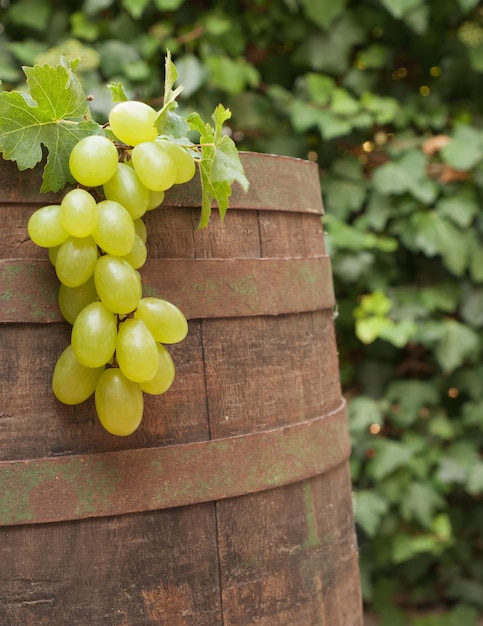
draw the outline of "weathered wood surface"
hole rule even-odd
[[[87,518],[36,524],[11,524],[0,527],[0,623],[4,626],[80,625],[101,626],[163,625],[170,626],[362,626],[362,616],[346,444],[340,446],[340,458],[312,476],[267,489],[266,485],[252,493],[184,506],[106,516],[94,507]],[[143,426],[129,438],[111,437],[99,426],[91,400],[76,407],[64,407],[51,395],[50,382],[54,362],[69,340],[70,326],[59,321],[0,323],[0,467],[24,460],[45,461],[89,455],[88,459],[179,445],[209,443],[292,427],[338,411],[342,405],[331,303],[306,310],[271,314],[226,313],[221,302],[218,316],[191,315],[189,336],[180,344],[170,348],[178,371],[174,385],[163,397],[147,397]],[[249,261],[321,258],[325,254],[316,166],[305,162],[281,158],[281,175],[276,179],[275,157],[245,155],[245,163],[253,187],[246,197],[238,191],[223,226],[215,211],[208,230],[195,231],[199,215],[193,199],[199,193],[195,183],[169,194],[168,205],[148,215],[149,258],[184,262],[241,259]],[[40,205],[52,202],[36,195],[35,173],[18,174],[8,164],[0,166],[0,259],[43,261],[46,253],[32,245],[26,234],[27,217]],[[72,487],[72,498],[89,496],[92,472],[85,481]],[[17,503],[2,499],[0,471],[0,522]],[[268,188],[261,186],[262,164],[270,175]],[[347,421],[341,420],[340,442],[347,442]],[[52,472],[46,493],[55,493],[56,472]],[[282,296],[295,287],[281,283],[275,290]],[[239,477],[246,476],[248,459],[240,460]],[[102,494],[102,475],[99,471],[94,492]],[[216,481],[223,483],[224,467],[216,467]],[[34,502],[42,509],[42,491],[37,489]],[[331,293],[331,285],[320,284],[320,292]],[[226,475],[227,483],[237,475],[233,468]],[[19,486],[18,499],[27,497]]]
[[[327,256],[308,258],[268,259],[148,259],[142,269],[144,295],[164,298],[177,304],[189,319],[218,318],[220,310],[227,317],[270,315],[320,310],[334,305],[330,264]],[[0,259],[0,282],[2,289],[0,296],[0,323],[11,322],[39,323],[63,321],[57,303],[58,279],[49,260],[16,259]],[[30,287],[27,293],[23,290],[27,283]]]

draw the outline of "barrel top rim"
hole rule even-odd
[[[255,210],[277,211],[323,215],[324,211],[320,180],[317,163],[299,157],[252,151],[240,151],[240,159],[250,186],[246,193],[235,180],[232,189],[232,194],[229,199],[229,208]],[[12,205],[23,203],[44,205],[59,202],[71,186],[67,186],[60,192],[40,192],[43,163],[39,163],[35,168],[27,170],[18,170],[15,162],[3,159],[0,163],[0,205]],[[201,184],[199,172],[194,179],[183,185],[176,185],[166,191],[164,206],[194,208],[199,207],[201,203]]]
[[[290,155],[286,155],[268,152],[262,152],[247,150],[240,150],[239,154],[243,156],[243,155],[254,156],[259,156],[263,158],[277,159],[284,160],[300,162],[301,164],[305,164],[312,167],[318,167],[317,163],[308,159],[303,158]]]
[[[239,185],[233,184],[233,192],[229,202],[230,208],[250,209],[302,213],[309,213],[317,215],[324,215],[324,210],[318,164],[300,157],[247,151],[240,151],[240,159],[245,170],[245,174],[250,184],[248,191],[244,192]],[[168,189],[167,199],[171,197]],[[176,199],[181,195],[178,191]]]

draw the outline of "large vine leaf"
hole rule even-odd
[[[47,159],[43,174],[42,192],[61,190],[66,184],[73,181],[68,165],[69,155],[74,145],[85,136],[98,133],[100,129],[99,125],[92,121],[86,95],[73,71],[74,63],[64,60],[56,66],[38,65],[23,68],[30,92],[22,93],[18,91],[4,92],[0,93],[0,149],[5,159],[16,161],[20,170],[31,169],[41,161],[44,155],[43,147],[47,152]]]

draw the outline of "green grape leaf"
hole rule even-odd
[[[246,191],[249,185],[248,181],[244,173],[243,167],[240,161],[238,151],[232,139],[226,135],[221,137],[216,146],[212,169],[212,180],[216,182],[229,181],[231,185],[235,180]]]
[[[43,147],[48,151],[41,189],[42,192],[61,190],[66,184],[73,181],[68,165],[68,161],[71,150],[81,138],[99,132],[99,125],[92,121],[85,93],[73,71],[76,62],[68,62],[64,59],[57,66],[41,65],[23,68],[29,89],[28,94],[15,91],[0,93],[0,149],[5,159],[16,161],[19,170],[31,169],[43,159]]]
[[[208,224],[213,203],[217,204],[222,221],[227,211],[233,183],[237,181],[246,192],[249,185],[241,163],[238,150],[232,139],[223,132],[223,125],[231,116],[231,111],[220,105],[214,110],[212,117],[213,125],[204,122],[198,113],[193,113],[187,120],[175,112],[178,104],[176,99],[182,91],[183,85],[173,88],[179,76],[168,49],[165,60],[165,78],[163,107],[158,111],[155,123],[159,135],[185,142],[191,129],[200,134],[200,157],[198,161],[202,188],[202,202],[200,222],[198,228],[203,228]],[[121,83],[109,85],[114,99],[126,99]]]
[[[183,89],[182,85],[178,86],[174,91],[173,87],[178,77],[178,73],[174,64],[171,59],[171,55],[168,49],[165,61],[165,75],[164,104],[165,106],[175,102],[177,97]]]
[[[174,112],[178,105],[176,99],[183,89],[182,84],[173,90],[174,84],[178,78],[178,74],[175,66],[171,59],[170,51],[168,50],[166,55],[165,64],[165,81],[163,106],[158,113],[156,119],[156,126],[160,135],[166,135],[175,138],[180,138],[186,135],[190,128],[186,120],[181,116]]]
[[[185,119],[171,110],[168,109],[164,111],[162,118],[158,118],[156,123],[159,134],[166,135],[175,139],[180,139],[186,136],[189,130],[189,126]]]
[[[194,112],[188,117],[188,121],[190,128],[200,134],[200,141],[205,137],[209,138],[214,139],[214,131],[212,127],[208,124],[204,123],[201,117],[198,113]]]
[[[128,97],[125,91],[124,85],[120,81],[115,83],[110,83],[106,86],[110,89],[113,102],[119,102],[128,101]]]
[[[214,126],[203,122],[198,113],[194,113],[187,118],[191,128],[200,134],[201,156],[199,164],[202,187],[202,207],[199,228],[203,228],[208,224],[211,213],[212,202],[216,202],[221,219],[224,219],[232,191],[233,182],[238,182],[244,191],[248,190],[249,184],[239,157],[238,151],[232,139],[223,133],[223,125],[231,116],[231,112],[219,103],[212,116]]]

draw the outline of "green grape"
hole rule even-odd
[[[55,267],[56,263],[57,255],[60,248],[60,245],[57,246],[49,247],[48,252],[49,259],[52,265]]]
[[[154,142],[144,142],[135,146],[132,152],[132,161],[134,169],[142,182],[148,189],[155,191],[164,191],[170,188],[175,182],[177,174],[176,166],[172,158]]]
[[[114,354],[117,335],[117,317],[100,302],[93,302],[85,307],[77,316],[74,322],[71,335],[71,344],[77,359],[85,366],[94,368],[102,366],[108,363]]]
[[[145,185],[140,181],[134,169],[125,163],[119,163],[115,174],[104,184],[103,189],[106,199],[115,201],[121,204],[129,213],[133,219],[139,218],[146,212],[150,196],[149,191]]]
[[[79,187],[68,192],[64,197],[60,206],[60,212],[62,224],[69,234],[76,237],[86,237],[91,235],[97,224],[98,214],[97,203],[93,196],[87,191]]]
[[[145,264],[147,257],[147,250],[146,245],[142,239],[137,234],[133,246],[129,254],[122,257],[129,262],[131,266],[135,269],[139,269]]]
[[[69,237],[60,247],[57,254],[55,268],[57,276],[62,283],[70,287],[76,287],[86,282],[93,274],[98,256],[98,251],[96,243],[91,236],[81,238],[73,237]]]
[[[116,358],[119,366],[124,375],[132,381],[140,383],[148,381],[154,377],[158,368],[158,354],[157,345],[153,337],[145,323],[141,320],[128,318],[120,324],[116,344]]]
[[[165,344],[170,344],[182,341],[186,336],[188,332],[188,324],[185,316],[175,305],[165,300],[153,297],[146,297],[141,299],[134,314],[135,319],[142,319],[148,327],[157,342]]]
[[[93,238],[102,250],[109,254],[117,256],[123,256],[129,253],[134,243],[135,237],[135,228],[133,220],[130,214],[120,203],[110,200],[105,200],[98,203],[98,222],[93,234]]]
[[[142,240],[145,244],[147,241],[147,229],[144,221],[140,218],[134,220],[135,229],[136,233]]]
[[[69,168],[72,175],[76,181],[85,186],[90,187],[101,186],[113,176],[116,170],[118,162],[118,155],[117,148],[111,140],[102,135],[91,135],[82,139],[75,145],[70,154],[69,159]]]
[[[38,246],[48,248],[57,246],[64,242],[70,235],[65,229],[62,224],[60,212],[60,205],[48,205],[38,209],[30,216],[27,226],[29,236],[34,243]]]
[[[100,299],[111,312],[118,314],[127,314],[135,310],[142,296],[142,287],[140,275],[125,259],[109,255],[104,255],[98,259],[94,273],[95,286]]]
[[[194,177],[196,170],[196,165],[194,160],[190,153],[184,148],[181,145],[165,139],[159,138],[155,143],[165,151],[166,151],[173,160],[176,166],[177,174],[175,184],[182,184],[188,182]]]
[[[89,304],[98,300],[98,296],[96,290],[93,275],[84,283],[77,287],[69,287],[63,284],[59,286],[58,302],[61,313],[65,320],[71,324],[73,324],[79,313]]]
[[[150,192],[150,196],[148,204],[147,210],[150,211],[160,206],[164,200],[165,195],[164,191],[157,191],[149,190]]]
[[[157,111],[145,103],[138,101],[125,101],[116,104],[110,112],[109,117],[109,122],[111,129],[118,139],[126,145],[135,146],[143,142],[154,141],[158,134],[155,124],[155,119],[157,115]]]
[[[154,395],[158,395],[164,393],[169,389],[173,382],[175,377],[175,367],[171,356],[167,349],[162,345],[158,343],[157,345],[158,353],[158,368],[154,377],[149,381],[140,384],[142,391]]]
[[[79,404],[89,398],[94,392],[99,378],[104,369],[104,366],[93,368],[87,367],[80,363],[75,354],[70,344],[62,353],[59,357],[55,366],[52,379],[52,387],[54,395],[62,402],[69,405]]]
[[[132,434],[139,426],[142,420],[144,405],[143,394],[138,383],[131,381],[124,376],[120,369],[115,367],[105,369],[99,378],[95,391],[95,403],[98,416],[101,424],[109,433],[119,436],[126,436]]]

